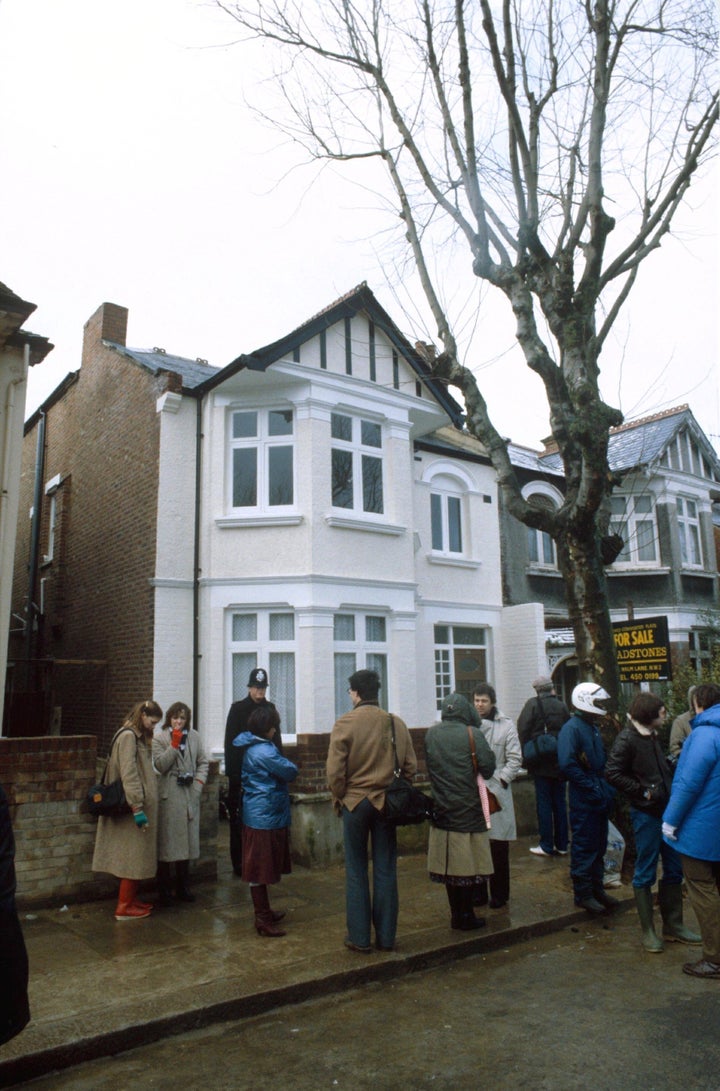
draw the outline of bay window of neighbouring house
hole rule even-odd
[[[477,684],[487,680],[487,631],[484,627],[436,624],[434,628],[435,684],[436,704],[437,710],[441,708],[443,698],[452,692],[462,693],[472,701],[472,693]]]
[[[256,667],[267,668],[269,682],[268,699],[276,705],[281,718],[281,731],[284,736],[296,734],[296,653],[294,612],[289,611],[250,611],[231,613],[230,645],[233,701],[242,700],[247,694],[247,685],[250,673]]]
[[[331,486],[333,507],[371,514],[382,514],[384,510],[383,491],[382,428],[379,423],[339,413],[331,413]]]
[[[530,566],[546,568],[557,568],[556,546],[550,534],[537,528],[526,527],[526,535],[528,554],[528,562]],[[532,483],[523,490],[523,496],[532,507],[551,512],[556,511],[561,501],[560,495],[557,491],[546,486],[541,487],[548,488],[548,492],[537,491],[538,487],[537,483]]]
[[[243,510],[273,510],[294,505],[294,417],[292,409],[259,409],[235,411],[231,414],[231,508]]]
[[[615,494],[610,497],[611,517],[609,527],[610,534],[619,534],[625,543],[614,565],[649,565],[656,564],[658,559],[656,519],[655,513],[654,498],[649,494],[629,496]]]
[[[338,717],[351,708],[348,692],[348,679],[356,670],[367,669],[377,671],[381,681],[380,702],[383,707],[388,707],[387,678],[388,653],[387,646],[387,625],[385,616],[360,613],[335,613],[333,620],[335,703],[335,716]]]
[[[683,566],[694,567],[701,567],[703,563],[698,506],[696,501],[686,498],[678,497],[676,501],[677,517],[680,539],[681,559]]]

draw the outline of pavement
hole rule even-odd
[[[472,955],[501,948],[587,921],[588,915],[573,904],[568,857],[538,858],[528,851],[537,838],[520,838],[510,849],[511,897],[504,910],[476,910],[486,918],[486,927],[470,933],[451,931],[445,889],[428,880],[425,855],[400,856],[398,863],[400,910],[396,951],[363,955],[345,949],[344,867],[321,869],[296,868],[270,891],[273,908],[285,910],[285,938],[261,938],[255,932],[248,885],[233,875],[229,860],[226,823],[221,823],[218,844],[218,878],[194,885],[195,903],[156,909],[149,919],[115,922],[113,900],[20,913],[30,962],[31,1024],[17,1037],[0,1048],[0,1087],[6,1087],[95,1058],[112,1055],[211,1024],[253,1016],[278,1007],[401,976]],[[633,904],[631,887],[623,886],[610,892],[621,900],[621,910]]]

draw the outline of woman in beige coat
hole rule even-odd
[[[129,810],[125,815],[99,817],[92,867],[93,871],[109,872],[120,879],[119,896],[114,918],[120,921],[147,917],[153,907],[137,900],[138,881],[154,877],[157,865],[157,817],[158,809],[157,778],[152,766],[151,747],[154,728],[162,718],[162,710],[154,700],[147,700],[135,705],[112,742],[105,779],[109,783],[121,778]]]
[[[163,726],[155,729],[152,745],[153,766],[159,777],[158,860],[159,903],[166,906],[172,904],[170,864],[175,863],[175,895],[179,901],[192,902],[196,899],[188,887],[189,861],[200,856],[200,799],[208,776],[209,762],[197,730],[191,729],[191,709],[183,702],[174,702],[167,711]]]

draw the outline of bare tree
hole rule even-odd
[[[278,47],[274,84],[284,104],[262,111],[319,159],[380,164],[436,326],[441,348],[434,361],[435,372],[463,394],[469,431],[486,445],[508,510],[526,525],[548,533],[556,543],[582,677],[593,677],[617,695],[618,681],[603,566],[612,559],[603,533],[611,480],[607,461],[608,429],[622,422],[622,413],[604,402],[599,391],[599,359],[606,339],[633,287],[640,265],[662,241],[699,165],[712,153],[719,103],[715,86],[716,11],[712,0],[255,0],[237,3],[215,0],[246,32]],[[504,439],[494,427],[474,373],[462,363],[452,319],[436,270],[442,248],[464,256],[471,273],[503,295],[514,314],[516,337],[528,367],[542,379],[547,395],[551,430],[564,464],[567,496],[558,511],[532,506],[523,499]]]

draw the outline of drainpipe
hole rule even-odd
[[[26,651],[26,678],[27,688],[30,689],[31,679],[31,665],[34,637],[34,626],[37,607],[35,603],[37,583],[40,533],[42,506],[45,453],[46,421],[46,413],[42,410],[39,417],[36,450],[36,458],[29,566],[28,597],[25,641]]]
[[[3,422],[4,430],[4,443],[2,461],[2,479],[0,483],[0,543],[6,544],[6,534],[10,534],[10,526],[8,522],[8,508],[11,492],[11,475],[12,451],[15,438],[14,424],[18,406],[17,401],[17,389],[26,382],[28,376],[30,351],[29,346],[26,342],[23,347],[23,362],[22,375],[9,383],[7,388]],[[14,531],[12,537],[14,542],[15,535]]]
[[[200,567],[200,526],[201,504],[201,460],[202,438],[202,394],[196,400],[196,427],[194,533],[193,587],[193,658],[192,707],[196,716],[198,715],[199,687],[199,593]]]

